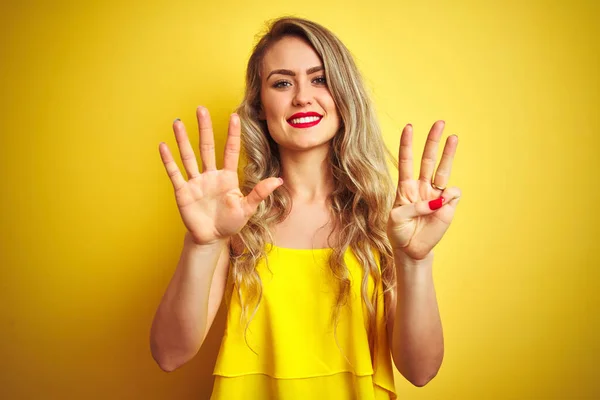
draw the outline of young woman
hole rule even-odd
[[[437,149],[445,122],[437,121],[431,129],[423,155],[419,178],[414,180],[412,168],[412,125],[404,127],[400,142],[398,186],[394,186],[388,171],[387,152],[370,102],[356,66],[347,48],[329,31],[316,23],[296,18],[277,19],[256,46],[248,64],[246,95],[236,114],[231,116],[225,149],[223,170],[216,169],[213,132],[208,110],[198,107],[202,170],[201,174],[182,121],[175,120],[173,127],[188,180],[183,177],[165,143],[159,145],[160,154],[175,191],[176,202],[187,231],[179,264],[154,317],[151,334],[151,352],[162,370],[173,371],[197,354],[224,297],[228,306],[227,326],[215,368],[214,399],[298,399],[302,398],[345,399],[395,399],[392,361],[404,378],[421,387],[436,375],[443,359],[443,336],[432,277],[433,248],[448,229],[460,196],[459,188],[446,188],[458,140],[456,136],[448,137],[440,165],[435,171]],[[240,190],[237,171],[241,147],[247,160]]]

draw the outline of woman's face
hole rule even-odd
[[[262,67],[261,101],[262,105],[261,118],[266,119],[269,131],[273,139],[280,147],[298,151],[307,150],[325,145],[334,137],[340,126],[339,118],[335,104],[327,85],[323,63],[312,47],[305,40],[295,37],[284,37],[273,45],[265,54]]]

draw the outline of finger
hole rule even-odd
[[[452,206],[458,204],[458,201],[462,195],[462,191],[457,187],[455,186],[451,186],[453,187],[447,187],[442,193],[442,197],[447,200],[445,201],[444,202],[444,206]]]
[[[251,215],[255,213],[257,208],[259,204],[269,196],[272,192],[283,184],[283,181],[279,178],[267,178],[257,184],[251,192],[245,198],[245,211],[247,215]]]
[[[399,154],[399,163],[398,168],[399,172],[398,181],[399,184],[404,181],[413,179],[413,168],[412,143],[413,129],[411,124],[407,124],[403,130],[400,141]]]
[[[422,159],[419,179],[428,183],[431,183],[437,160],[437,150],[444,126],[444,121],[436,121],[429,132],[423,154]]]
[[[200,152],[202,163],[202,168],[203,172],[216,170],[215,149],[214,135],[210,115],[207,109],[201,106],[197,107],[197,116],[200,136],[199,140],[200,146]]]
[[[454,198],[448,202],[447,201],[448,206],[453,207],[451,208],[456,208],[460,200],[460,196]]]
[[[460,189],[454,187],[447,188],[438,199],[420,201],[398,207],[392,210],[393,218],[398,220],[414,218],[434,213],[436,211],[447,204],[454,205],[455,207],[461,194]]]
[[[452,165],[454,157],[458,143],[458,138],[456,135],[452,135],[447,138],[442,157],[434,178],[433,183],[438,187],[445,188],[449,181],[451,170]]]
[[[178,119],[173,122],[173,127],[183,165],[186,171],[188,178],[192,179],[200,175],[196,158],[188,137],[184,124]]]
[[[240,150],[240,139],[241,135],[239,115],[238,117],[237,114],[233,114],[230,119],[228,132],[228,136],[226,141],[224,153],[224,169],[232,171],[237,172]]]
[[[450,206],[454,208],[456,208],[457,205],[462,194],[461,190],[457,187],[449,187],[444,190],[442,194],[447,200],[444,205]]]
[[[159,152],[167,173],[176,191],[183,187],[186,183],[186,182],[173,158],[171,153],[166,143],[162,142],[159,145]]]

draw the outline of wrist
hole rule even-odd
[[[395,253],[394,261],[395,260],[396,275],[398,290],[403,290],[402,288],[426,285],[432,282],[433,278],[433,252],[430,252],[425,258],[417,260],[412,258],[401,252]]]
[[[418,259],[413,258],[408,255],[402,250],[394,249],[394,259],[397,267],[410,268],[422,268],[427,266],[431,266],[433,261],[433,251],[430,251],[425,257]]]
[[[214,241],[205,243],[200,243],[196,242],[190,232],[186,231],[184,238],[184,246],[190,249],[197,251],[214,251],[215,249],[219,249],[226,244],[228,239],[218,239]]]

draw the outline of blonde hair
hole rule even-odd
[[[361,76],[349,51],[333,33],[316,23],[304,19],[286,17],[274,21],[256,45],[249,60],[247,68],[245,96],[237,111],[242,123],[242,148],[247,161],[241,190],[246,196],[260,180],[281,175],[281,167],[277,145],[270,136],[265,121],[260,121],[261,99],[261,67],[266,51],[281,38],[291,36],[302,38],[312,46],[323,62],[327,84],[341,119],[340,128],[331,142],[329,166],[336,185],[328,199],[335,232],[339,233],[329,261],[331,272],[340,284],[332,317],[336,329],[340,311],[350,294],[350,273],[344,261],[345,250],[351,249],[363,268],[361,290],[362,300],[368,314],[366,326],[373,363],[375,359],[377,344],[376,317],[378,302],[377,286],[381,282],[386,291],[395,289],[395,272],[392,249],[387,237],[386,228],[396,189],[392,182],[386,161],[394,158],[384,144],[372,104],[364,87]],[[242,317],[247,320],[246,331],[258,308],[262,295],[262,284],[255,267],[261,259],[267,260],[265,246],[273,242],[269,227],[284,220],[291,210],[291,198],[288,192],[279,188],[265,200],[238,235],[245,251],[233,254],[229,293],[235,289],[242,306]],[[367,291],[370,275],[375,285],[373,297],[369,298]],[[381,271],[377,268],[374,251],[379,255]],[[246,315],[254,307],[249,319]]]

